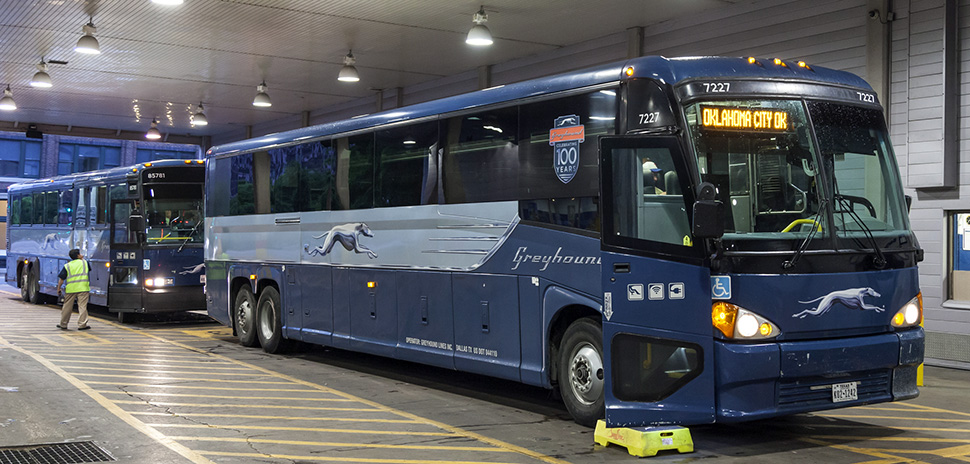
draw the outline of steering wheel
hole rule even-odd
[[[793,221],[780,232],[790,232],[796,228],[794,227],[806,224],[814,224],[818,231],[821,232],[822,230],[821,224],[813,219],[801,218]]]

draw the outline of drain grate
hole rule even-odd
[[[30,445],[7,447],[0,448],[0,464],[62,464],[85,463],[115,461],[114,457],[91,441],[79,442]]]

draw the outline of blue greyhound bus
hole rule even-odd
[[[69,260],[68,251],[78,247],[91,266],[91,303],[108,307],[122,323],[132,313],[155,313],[205,309],[203,283],[204,275],[202,220],[205,169],[203,160],[164,160],[132,166],[66,175],[14,184],[8,188],[7,255],[6,281],[20,287],[23,299],[34,304],[55,301],[57,275]]]
[[[558,388],[574,420],[590,426],[605,416],[608,426],[730,422],[917,397],[916,373],[923,356],[922,305],[916,266],[923,255],[910,228],[899,174],[877,96],[863,80],[848,73],[780,60],[644,57],[215,147],[209,151],[206,180],[206,294],[209,315],[232,328],[242,344],[277,353],[296,340]]]

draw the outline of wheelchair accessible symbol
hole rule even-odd
[[[731,299],[731,276],[711,276],[712,299]]]

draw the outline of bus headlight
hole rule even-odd
[[[754,340],[774,338],[781,334],[777,326],[762,316],[733,304],[719,301],[712,305],[712,325],[728,338],[743,340]]]
[[[922,305],[922,297],[921,292],[907,303],[898,311],[894,315],[890,324],[894,327],[901,328],[916,326],[922,321],[922,314],[923,310]]]
[[[158,278],[149,278],[145,280],[145,287],[160,287],[174,284],[174,280],[171,278],[164,278],[160,277]]]

